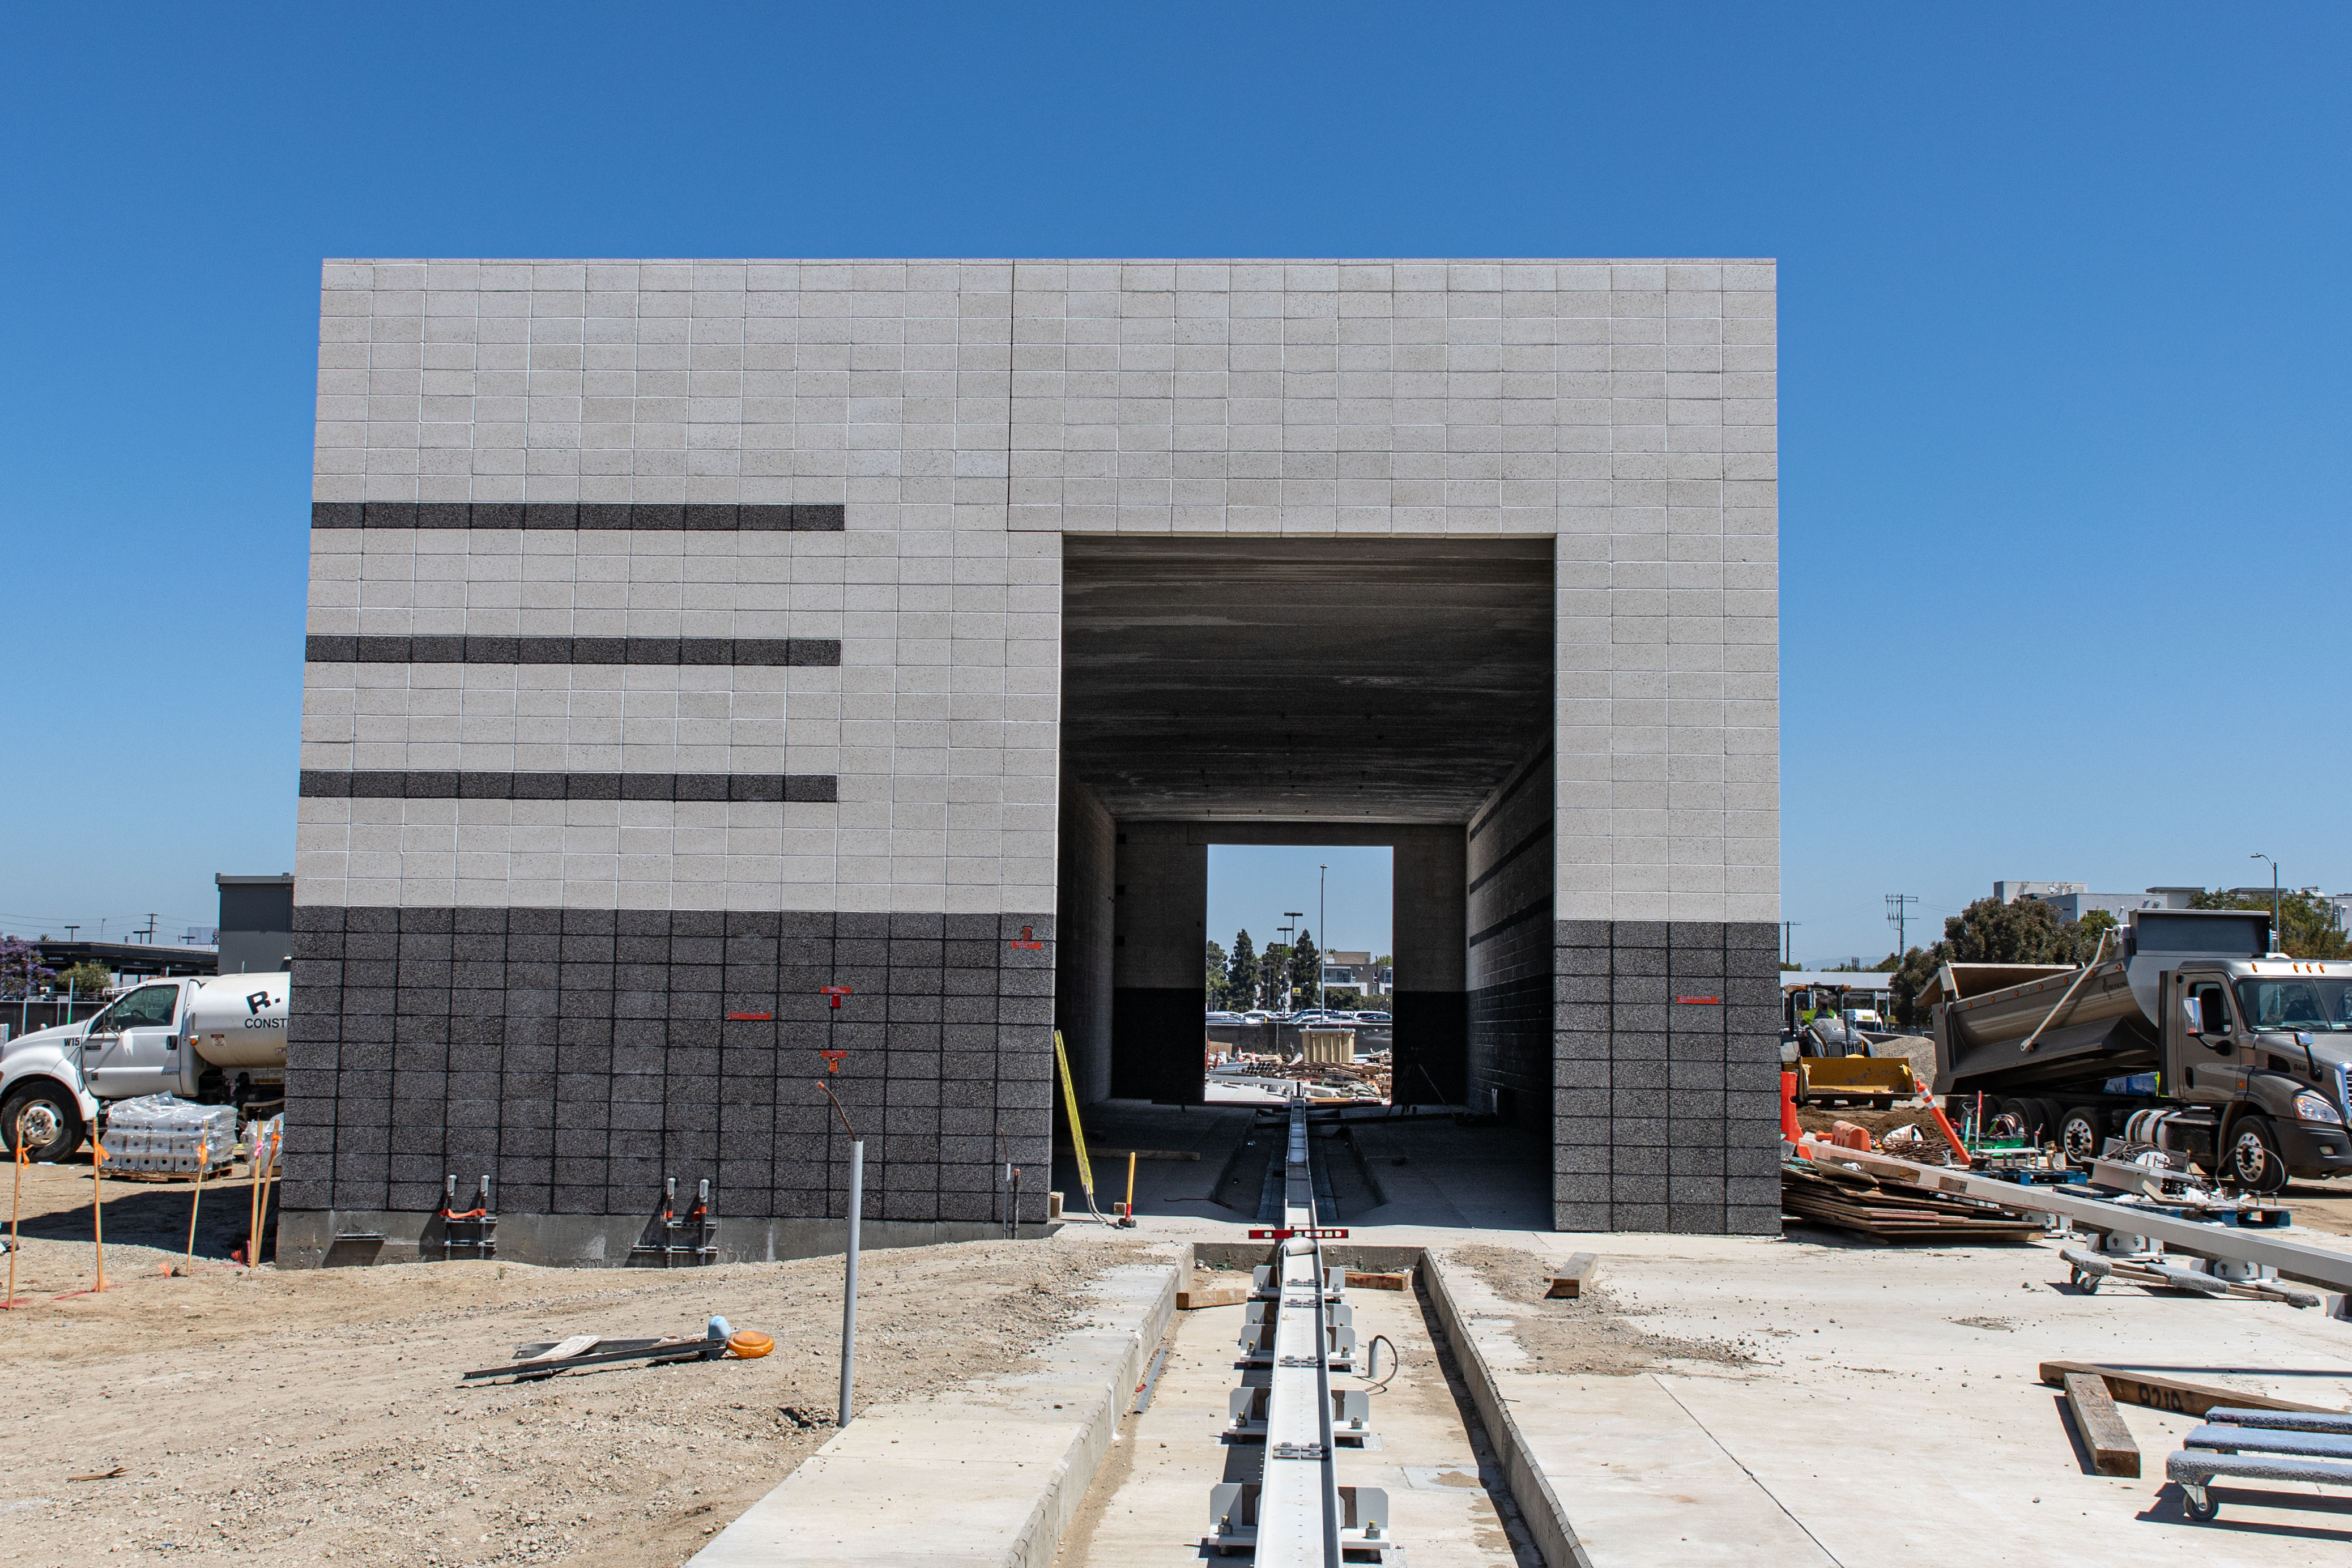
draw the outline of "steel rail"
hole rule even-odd
[[[1340,1511],[1334,1462],[1324,1270],[1310,1163],[1311,1151],[1305,1103],[1293,1102],[1286,1138],[1283,1229],[1304,1233],[1276,1242],[1277,1302],[1267,1398],[1265,1461],[1258,1505],[1255,1568],[1339,1568]]]

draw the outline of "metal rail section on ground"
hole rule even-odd
[[[2071,1194],[2061,1186],[2021,1184],[1958,1168],[1925,1164],[1891,1155],[1839,1148],[1826,1151],[1832,1158],[1847,1161],[1867,1173],[1882,1165],[1905,1180],[1942,1191],[1995,1202],[2013,1210],[2063,1216],[2087,1232],[2145,1237],[2174,1251],[2215,1261],[2252,1265],[2275,1271],[2275,1275],[2352,1297],[2352,1254],[2283,1239],[2273,1233],[2180,1218],[2136,1205]],[[1784,1152],[1795,1156],[1798,1146],[1784,1143]]]
[[[1251,1552],[1256,1568],[1341,1568],[1342,1563],[1401,1563],[1402,1556],[1388,1537],[1389,1510],[1384,1489],[1338,1485],[1332,1373],[1354,1371],[1356,1344],[1350,1310],[1343,1300],[1344,1272],[1325,1268],[1314,1181],[1307,1104],[1296,1100],[1289,1110],[1283,1171],[1283,1218],[1280,1227],[1265,1235],[1276,1244],[1271,1261],[1258,1269],[1242,1340],[1244,1383],[1234,1398],[1237,1415],[1256,1408],[1262,1375],[1265,1454],[1261,1483],[1223,1482],[1212,1489],[1213,1532],[1202,1546],[1222,1556]]]

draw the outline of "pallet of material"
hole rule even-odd
[[[1850,1170],[1826,1175],[1817,1163],[1784,1163],[1782,1210],[1796,1218],[1890,1239],[2003,1240],[2026,1238],[2042,1233],[2041,1222],[1998,1205],[1886,1178],[1875,1178]]]

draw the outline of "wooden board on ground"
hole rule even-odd
[[[2120,1402],[2200,1418],[2215,1406],[2323,1414],[2343,1414],[2331,1408],[2276,1399],[2234,1388],[2168,1377],[2154,1373],[2074,1361],[2051,1361],[2039,1363],[2039,1378],[2045,1384],[2062,1386],[2068,1373],[2085,1373],[2102,1379],[2111,1397]]]
[[[1551,1278],[1546,1295],[1548,1299],[1578,1299],[1597,1270],[1597,1255],[1588,1252],[1580,1252],[1572,1255],[1564,1268]]]
[[[1349,1270],[1344,1277],[1347,1288],[1402,1291],[1410,1288],[1410,1271],[1390,1272],[1373,1272]]]
[[[2066,1373],[2063,1383],[2074,1419],[2097,1474],[2137,1479],[2141,1473],[2141,1455],[2102,1378],[2087,1373]]]
[[[1192,1310],[1204,1308],[1240,1305],[1247,1300],[1251,1288],[1246,1285],[1224,1285],[1178,1290],[1176,1307],[1181,1310]]]
[[[1863,1167],[1858,1171],[1816,1162],[1789,1161],[1782,1165],[1782,1209],[1791,1216],[1889,1239],[1939,1239],[2021,1240],[2041,1234],[2041,1222],[1986,1200],[1941,1193],[1914,1183],[1910,1170],[1853,1151],[1838,1150],[1838,1157]]]

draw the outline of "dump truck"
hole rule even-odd
[[[2105,938],[2090,963],[2077,966],[1943,964],[1920,1000],[1932,1007],[1937,1092],[1964,1113],[1984,1107],[1983,1122],[2007,1116],[2017,1132],[2084,1164],[2113,1137],[2165,1151],[2218,1178],[2260,1193],[2276,1192],[2290,1178],[2315,1179],[2352,1172],[2352,962],[2296,960],[2275,950],[2266,912],[2142,910]]]
[[[152,981],[131,989],[89,1019],[31,1033],[0,1045],[0,1136],[13,1153],[21,1138],[29,1159],[63,1161],[79,1150],[108,1102],[159,1094],[257,1111],[282,1100],[290,975],[279,973]]]

